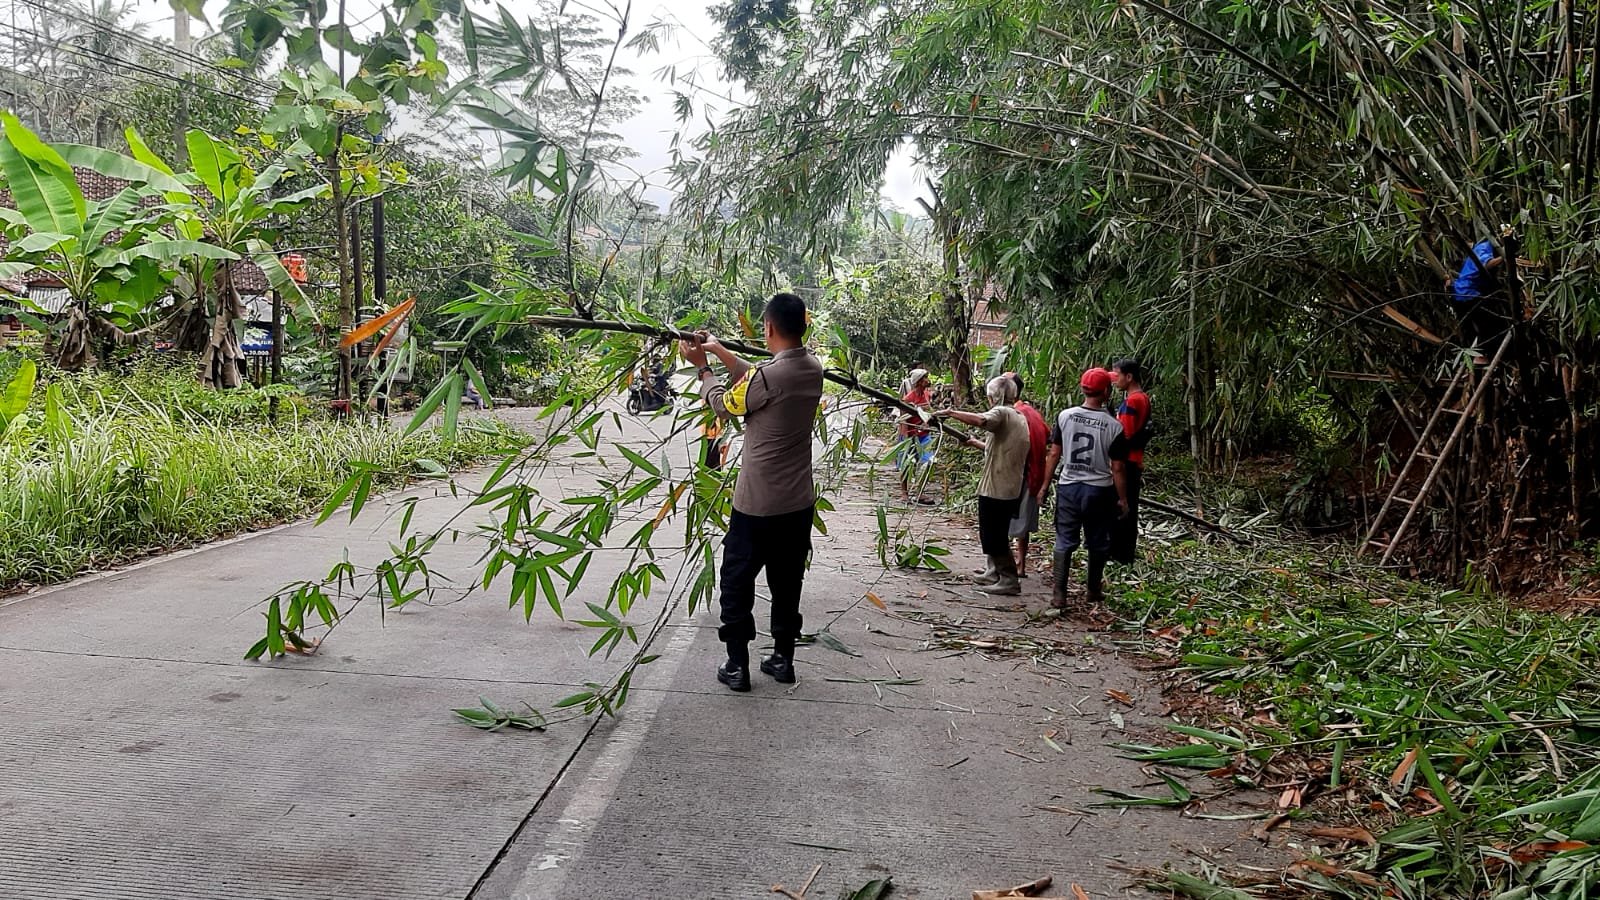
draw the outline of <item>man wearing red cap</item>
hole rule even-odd
[[[1112,373],[1097,367],[1084,372],[1080,380],[1085,402],[1061,413],[1051,431],[1045,471],[1052,474],[1063,461],[1057,491],[1054,605],[1058,609],[1065,609],[1073,553],[1082,544],[1088,548],[1088,599],[1091,604],[1103,601],[1103,572],[1112,547],[1113,526],[1129,509],[1124,465],[1129,452],[1120,421],[1105,408],[1112,388]],[[1046,489],[1040,489],[1039,499],[1042,504]]]

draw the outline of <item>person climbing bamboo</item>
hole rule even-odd
[[[1452,298],[1452,308],[1459,321],[1461,336],[1468,349],[1473,353],[1473,365],[1487,365],[1486,348],[1503,334],[1513,318],[1514,306],[1508,304],[1503,291],[1506,253],[1496,248],[1494,240],[1485,239],[1475,244],[1464,260],[1458,274],[1447,282]],[[1502,245],[1510,244],[1514,235],[1510,225],[1502,225],[1500,233]]]

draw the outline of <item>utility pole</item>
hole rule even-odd
[[[270,357],[271,383],[275,385],[280,384],[282,371],[283,313],[281,291],[274,289],[271,294],[272,302],[272,312]],[[277,421],[278,405],[278,397],[275,392],[269,400],[269,422],[275,425]]]
[[[364,274],[363,245],[362,225],[359,205],[352,205],[350,209],[350,223],[351,233],[350,237],[354,299],[358,323],[361,318],[361,310],[365,305],[366,296]]]
[[[176,56],[177,74],[185,77],[192,72],[190,61],[193,45],[191,33],[189,13],[184,8],[177,8],[174,13],[173,45],[178,52]]]
[[[354,293],[354,323],[358,325],[364,320],[362,311],[365,307],[365,294],[362,226],[359,206],[351,205],[349,218],[351,231],[350,238],[352,273]],[[353,404],[357,395],[357,388],[361,379],[359,373],[363,367],[359,365],[360,361],[361,345],[358,344],[349,348],[352,354],[351,392],[350,396]]]
[[[641,240],[639,254],[638,289],[636,306],[641,310],[644,308],[645,298],[646,256],[648,245],[648,222],[641,224]]]
[[[327,173],[332,189],[339,297],[339,338],[354,328],[354,315],[350,276],[351,271],[347,201],[343,191],[339,156],[337,145],[326,161]],[[343,411],[347,413],[351,396],[352,348],[340,346],[337,351],[337,374],[335,388],[335,401],[344,401]],[[342,137],[342,127],[335,130]]]
[[[173,42],[176,53],[177,74],[186,81],[191,73],[190,58],[193,46],[188,12],[180,7],[174,10]],[[182,166],[188,163],[186,134],[188,123],[188,106],[189,90],[179,90],[176,114],[173,121],[173,136],[178,161]]]
[[[326,161],[331,188],[338,259],[340,338],[355,326],[355,303],[351,289],[351,256],[349,218],[347,211],[348,200],[342,189],[342,161],[340,157],[344,127],[342,117],[336,126],[334,146]],[[352,363],[354,347],[340,347],[338,351],[338,371],[335,394],[336,401],[343,401],[343,413],[349,414],[352,396]],[[337,67],[340,87],[345,88],[345,54],[342,49],[338,53]],[[338,0],[338,24],[341,29],[345,27],[346,11],[346,0]],[[335,116],[341,116],[336,109]]]

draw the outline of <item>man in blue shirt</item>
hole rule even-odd
[[[1475,352],[1474,363],[1481,366],[1489,362],[1482,352],[1490,338],[1497,336],[1497,321],[1504,318],[1494,311],[1493,294],[1498,288],[1505,256],[1497,251],[1492,241],[1486,239],[1475,244],[1456,277],[1450,282],[1453,309],[1459,320],[1462,337]]]

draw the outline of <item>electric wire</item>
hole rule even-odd
[[[32,29],[1,23],[0,27],[9,29],[15,34],[24,34],[49,43],[55,48],[77,56],[83,59],[124,69],[129,73],[138,72],[193,89],[248,104],[265,110],[271,107],[263,101],[230,91],[196,82],[183,76],[165,72],[125,60],[106,52],[80,46],[59,38],[53,38]],[[149,86],[156,86],[152,83],[126,75],[131,80],[139,81]]]
[[[276,92],[276,86],[240,71],[224,67],[192,51],[185,51],[112,22],[93,18],[67,8],[54,6],[41,0],[13,0],[52,16],[56,16],[88,26],[108,35],[118,37],[138,46],[164,53],[180,61],[197,63],[214,73],[249,82],[262,90]]]
[[[150,113],[125,102],[112,99],[102,94],[98,94],[32,73],[16,69],[3,70],[10,74],[33,82],[47,89],[61,91],[102,106],[114,108],[136,116],[145,116]],[[220,143],[227,143],[237,138],[223,136],[194,124],[189,124],[187,129],[201,131]],[[166,86],[133,79],[140,85],[163,88]]]
[[[142,111],[126,103],[109,99],[103,96],[94,94],[82,89],[51,81],[37,75],[19,70],[9,70],[10,74],[32,81],[44,87],[72,94],[96,104],[118,108],[127,112],[142,115]]]

